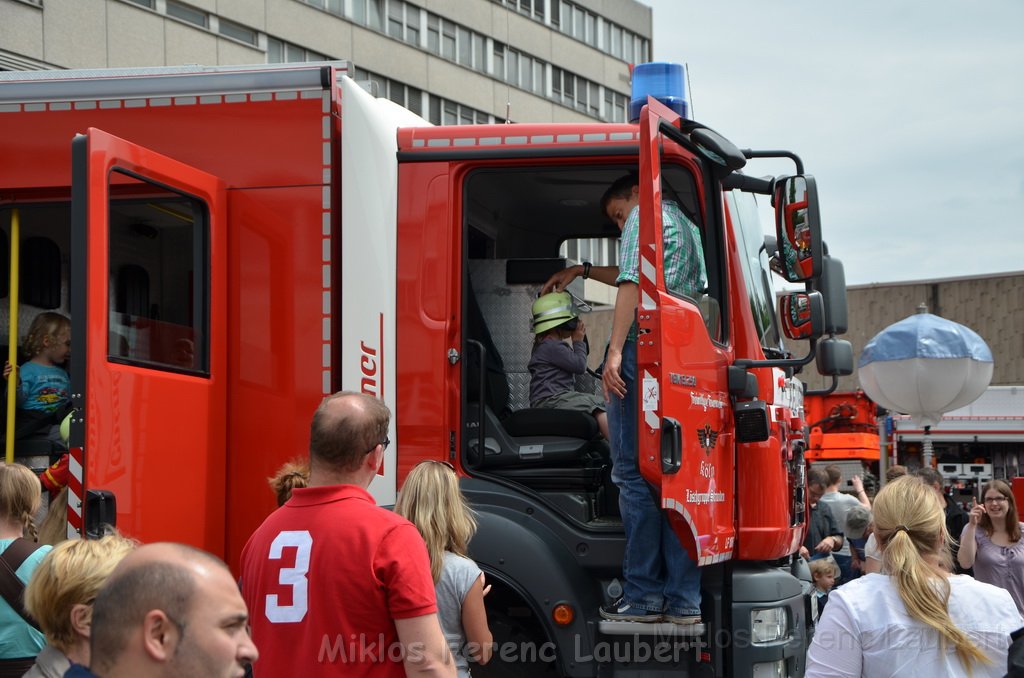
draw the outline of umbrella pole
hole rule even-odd
[[[930,426],[924,426],[922,467],[932,467],[933,450],[932,441],[930,435]]]

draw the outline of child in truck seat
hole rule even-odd
[[[28,360],[17,369],[18,386],[17,395],[18,412],[15,437],[20,440],[41,431],[52,441],[66,448],[66,442],[61,438],[60,425],[71,409],[70,396],[70,380],[67,372],[63,366],[70,355],[71,343],[71,324],[67,317],[55,312],[43,312],[35,317],[24,340],[23,351]],[[9,363],[5,363],[3,373],[5,381],[14,370]]]
[[[595,417],[601,434],[605,439],[609,438],[605,401],[595,395],[574,391],[574,376],[586,373],[588,348],[585,340],[586,328],[568,292],[553,292],[540,296],[532,306],[534,332],[536,336],[533,350],[528,366],[531,374],[530,397],[531,407],[574,410],[587,412]]]

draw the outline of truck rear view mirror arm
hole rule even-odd
[[[782,369],[803,367],[812,361],[816,357],[817,343],[816,339],[811,339],[810,348],[807,355],[801,358],[757,360],[738,359],[733,362],[735,366],[747,369],[754,368],[777,367]]]
[[[804,167],[801,159],[796,154],[789,151],[781,150],[764,150],[742,149],[742,153],[747,159],[764,158],[789,158],[794,162],[796,169],[796,174],[800,175],[804,173]]]
[[[725,177],[722,181],[722,186],[723,190],[740,190],[745,192],[766,195],[772,195],[774,188],[774,178],[760,178],[734,172]]]
[[[839,381],[838,380],[838,376],[832,374],[831,380],[831,384],[828,388],[816,390],[805,388],[804,394],[805,396],[812,395],[816,396],[819,395],[828,395],[832,393],[837,389]]]

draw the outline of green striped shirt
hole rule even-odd
[[[663,228],[663,251],[665,286],[671,293],[697,300],[707,287],[707,277],[700,233],[695,223],[686,216],[676,202],[665,200],[662,204]],[[631,210],[624,224],[620,244],[619,273],[615,283],[630,282],[639,284],[639,232],[640,228],[639,205]],[[626,340],[636,340],[635,322]]]

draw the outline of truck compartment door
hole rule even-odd
[[[726,380],[727,359],[721,306],[724,257],[715,253],[723,251],[718,207],[709,202],[721,199],[719,192],[706,190],[707,176],[698,160],[660,131],[661,124],[679,126],[680,116],[652,100],[640,115],[640,197],[638,343],[638,450],[641,473],[658,491],[661,505],[684,546],[700,566],[731,558],[735,540],[734,513],[734,473],[732,419]],[[682,257],[666,256],[663,233],[670,221]],[[676,162],[663,162],[662,153],[672,148]]]
[[[96,489],[114,493],[118,529],[142,541],[167,540],[183,542],[223,555],[225,546],[227,320],[226,297],[226,198],[223,180],[92,127],[72,141],[72,275],[71,280],[73,401],[78,409],[71,431],[73,469],[69,502],[69,533],[82,529],[84,491]]]

